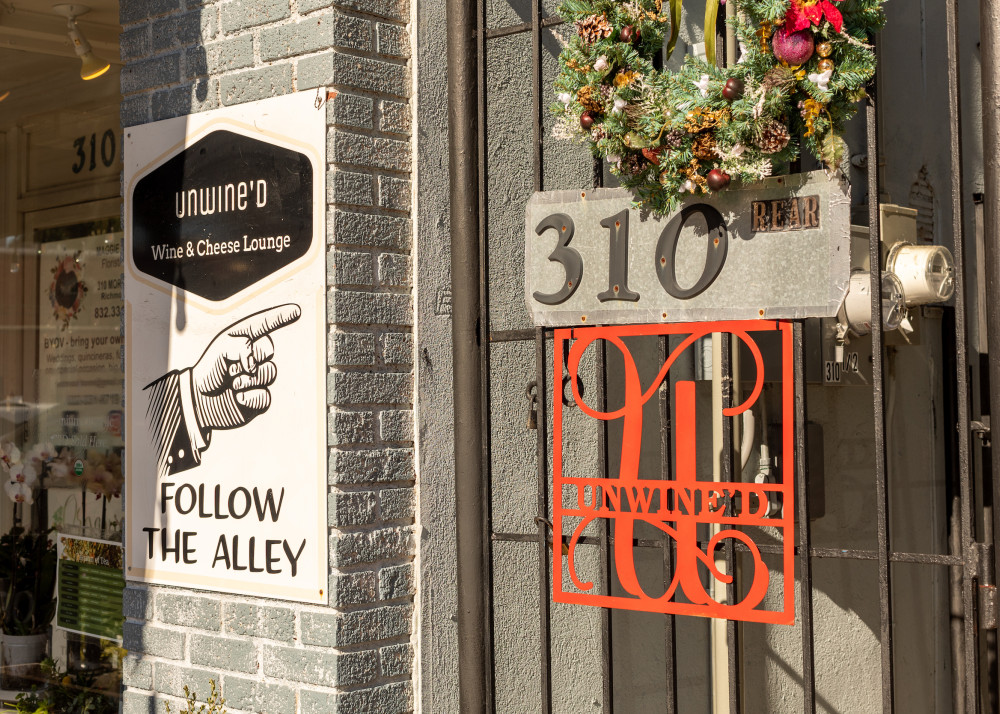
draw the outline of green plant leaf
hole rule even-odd
[[[671,31],[669,41],[666,50],[666,59],[669,60],[676,45],[678,39],[682,15],[683,0],[670,0],[670,9]]]
[[[715,42],[718,12],[719,4],[719,0],[706,0],[705,15],[704,33],[706,56],[706,62],[711,66],[716,66]]]

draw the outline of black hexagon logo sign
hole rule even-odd
[[[218,301],[229,298],[307,254],[313,237],[313,168],[305,154],[226,130],[216,130],[192,144],[138,181],[132,194],[132,258],[137,268],[144,273],[209,300]]]

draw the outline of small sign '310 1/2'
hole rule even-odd
[[[761,184],[708,197],[692,198],[674,214],[657,220],[630,208],[631,195],[621,189],[535,193],[526,212],[526,301],[536,324],[544,326],[776,318],[794,319],[835,316],[849,285],[849,196],[846,182],[829,179],[823,171],[771,179]]]

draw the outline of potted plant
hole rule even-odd
[[[13,527],[10,532],[0,538],[0,582],[5,587],[0,594],[0,628],[3,634],[0,652],[1,667],[0,672],[0,687],[10,690],[26,689],[40,678],[39,664],[44,657],[48,638],[48,629],[56,608],[55,591],[57,559],[55,546],[49,539],[50,530],[29,534],[19,527]]]
[[[29,693],[22,693],[17,696],[15,709],[18,714],[118,714],[119,708],[117,693],[120,689],[120,670],[116,669],[110,673],[118,676],[109,678],[92,671],[68,672],[59,670],[53,659],[45,659],[40,666],[45,679],[45,688],[35,688]]]

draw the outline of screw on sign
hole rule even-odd
[[[793,384],[792,323],[782,321],[729,321],[725,322],[556,329],[554,337],[555,383],[563,383],[563,353],[568,349],[566,368],[574,402],[585,415],[603,422],[623,421],[619,476],[610,478],[563,472],[562,453],[564,437],[562,400],[553,400],[553,454],[554,506],[553,543],[569,536],[566,554],[554,552],[554,601],[567,603],[778,624],[794,624]],[[781,346],[780,384],[774,386],[781,396],[782,470],[775,483],[717,482],[698,474],[695,382],[679,379],[672,390],[676,446],[674,479],[644,478],[640,468],[644,404],[654,397],[680,355],[713,332],[736,336],[752,355],[755,383],[747,399],[722,411],[725,417],[738,417],[760,401],[764,384],[764,360],[757,339],[776,337]],[[585,402],[579,390],[578,371],[585,352],[601,340],[622,354],[623,405],[615,411],[598,411]],[[584,529],[598,518],[613,523],[615,575],[622,595],[598,594],[595,583],[582,580],[576,570],[575,553]],[[633,539],[638,522],[659,529],[676,550],[675,565],[664,593],[648,593],[640,582],[634,558]],[[702,578],[703,572],[726,586],[734,576],[719,569],[714,552],[727,541],[734,541],[744,555],[743,582],[737,590],[743,598],[731,603],[714,599]],[[670,335],[680,339],[650,383],[643,384],[637,364],[624,340],[629,338]],[[749,529],[767,527],[781,536],[781,557],[765,564]],[[709,523],[718,529],[706,544],[698,543],[698,526]],[[779,495],[784,506],[777,514],[767,507]],[[774,597],[764,605],[769,589]]]

